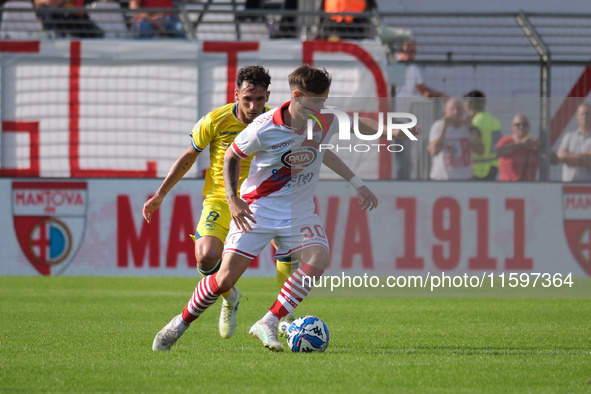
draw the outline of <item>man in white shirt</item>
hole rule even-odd
[[[587,182],[591,181],[591,104],[587,103],[583,103],[578,107],[576,115],[579,129],[568,133],[563,137],[557,152],[557,157],[560,163],[563,163],[562,174],[562,182]]]
[[[429,87],[425,83],[420,70],[418,66],[411,62],[415,59],[417,51],[417,44],[415,39],[411,39],[403,44],[402,48],[397,54],[397,61],[405,63],[405,83],[396,87],[392,93],[395,97],[395,108],[396,112],[403,112],[412,113],[412,106],[413,98],[420,97],[448,97],[447,95]],[[411,164],[411,152],[409,151],[410,145],[404,141],[399,142],[404,148],[403,151],[394,155],[395,163],[395,179],[404,180],[410,178]]]
[[[397,60],[400,62],[407,62],[405,66],[405,84],[396,87],[396,97],[417,97],[421,96],[428,97],[448,97],[447,95],[429,87],[425,83],[419,68],[416,64],[410,63],[415,59],[417,51],[417,44],[415,39],[412,39],[404,43],[400,51],[397,55]]]
[[[478,133],[464,117],[463,103],[455,98],[449,98],[444,108],[444,118],[437,121],[433,124],[429,133],[429,140],[428,151],[432,158],[430,178],[436,180],[467,180],[473,178],[472,159],[472,152],[481,154],[485,149]]]

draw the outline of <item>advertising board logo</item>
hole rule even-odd
[[[73,259],[83,239],[87,204],[87,182],[28,182],[14,181],[12,185],[12,198],[13,220],[16,236],[22,251],[26,258],[41,275],[58,275],[63,273]]]
[[[576,260],[586,273],[591,276],[591,186],[563,186],[563,201],[564,223],[565,233],[570,250]]]

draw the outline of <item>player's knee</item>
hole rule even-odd
[[[329,252],[325,249],[321,248],[323,249],[320,249],[310,257],[308,264],[320,269],[325,270],[328,266],[330,259]]]
[[[202,270],[206,271],[210,270],[214,268],[218,262],[221,256],[218,255],[218,253],[206,251],[204,252],[196,251],[196,259],[198,267]]]

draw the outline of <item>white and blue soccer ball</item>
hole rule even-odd
[[[328,328],[324,322],[318,317],[308,315],[296,319],[289,327],[287,332],[289,348],[294,352],[324,352],[328,346],[330,337]]]
[[[292,323],[291,321],[287,321],[283,320],[278,323],[278,331],[279,335],[286,337],[288,336],[288,330]]]

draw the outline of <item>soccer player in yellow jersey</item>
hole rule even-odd
[[[146,221],[150,222],[152,214],[158,209],[166,195],[194,164],[199,154],[209,145],[210,155],[210,166],[206,173],[203,191],[204,199],[201,216],[195,234],[195,253],[198,271],[205,276],[215,273],[219,268],[224,242],[229,229],[231,217],[225,195],[223,176],[223,158],[226,151],[238,134],[260,114],[271,108],[265,106],[271,93],[267,90],[271,82],[271,78],[267,70],[258,65],[242,67],[238,72],[235,93],[236,102],[227,104],[212,111],[205,116],[196,124],[191,132],[191,145],[177,160],[153,197],[144,204],[143,215]],[[219,324],[220,335],[224,338],[231,338],[236,327],[236,314],[241,296],[240,290],[235,287],[223,295],[223,301]],[[291,274],[292,261],[278,262],[278,270],[277,279],[280,287]],[[240,183],[247,177],[251,158],[249,158],[246,165],[241,168]]]

